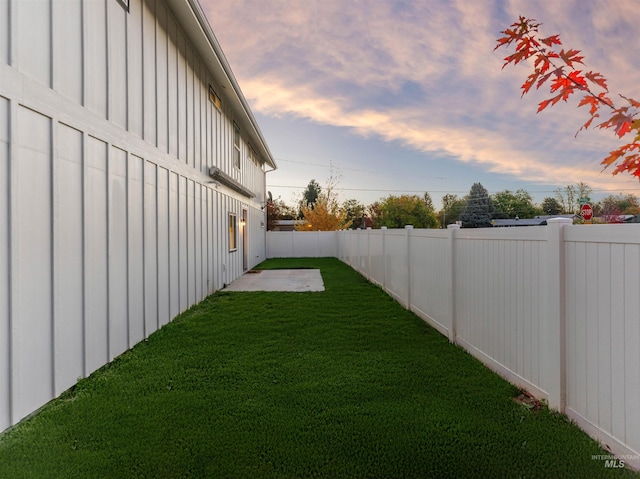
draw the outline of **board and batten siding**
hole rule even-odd
[[[205,61],[201,48],[205,37],[193,40],[176,12],[190,7],[190,0],[131,0],[128,13],[117,0],[77,0],[26,2],[19,0],[0,0],[0,431],[6,429],[169,322],[172,318],[265,259],[265,163],[273,163],[248,126],[252,123],[226,95],[233,95],[230,84],[223,88],[220,65],[211,67],[211,52]],[[256,195],[250,199],[212,180],[207,173],[214,165]],[[246,209],[247,226],[238,225],[238,251],[229,251],[229,212],[241,217]],[[241,131],[241,168],[233,166],[233,136],[236,123]],[[219,110],[209,98],[209,87],[213,87],[223,104]]]

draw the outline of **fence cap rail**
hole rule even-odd
[[[547,220],[547,224],[573,224],[573,219],[569,218],[558,217],[556,218],[551,218]]]

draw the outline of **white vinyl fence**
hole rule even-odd
[[[550,407],[565,413],[589,434],[636,469],[640,467],[640,225],[572,225],[570,220],[558,219],[543,227],[429,230],[407,228],[399,230],[356,230],[329,233],[305,232],[268,232],[267,257],[335,256],[381,287],[400,303],[511,382],[548,401]]]
[[[319,231],[309,232],[299,232],[295,231],[289,232],[269,231],[267,234],[267,250],[271,252],[271,257],[338,257],[338,239],[335,232],[323,232]]]

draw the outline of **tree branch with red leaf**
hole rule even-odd
[[[539,103],[537,112],[541,112],[549,106],[554,106],[561,100],[566,102],[574,93],[584,94],[577,107],[589,106],[589,119],[581,126],[576,135],[583,129],[588,129],[596,119],[608,118],[596,125],[601,129],[613,129],[619,139],[630,133],[635,136],[632,141],[611,152],[601,163],[606,168],[615,164],[614,175],[624,171],[640,179],[640,103],[622,95],[618,95],[626,104],[622,106],[616,105],[610,97],[606,80],[600,73],[576,68],[580,65],[585,66],[579,50],[558,48],[562,46],[559,34],[543,38],[539,38],[539,28],[541,24],[532,19],[521,16],[518,21],[502,32],[504,36],[497,39],[495,50],[500,48],[515,49],[513,53],[504,58],[503,70],[507,65],[516,65],[533,57],[534,70],[521,87],[523,96],[533,88],[540,89],[543,85],[548,84],[551,97]]]

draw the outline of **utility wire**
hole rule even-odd
[[[335,168],[338,172],[343,170],[350,171],[372,173],[388,176],[390,175],[395,176],[403,176],[396,173],[390,172],[374,171],[369,169],[361,168],[353,168],[322,164],[306,162],[302,161],[291,160],[280,158],[276,158],[276,161],[281,162],[286,162],[300,164],[308,166],[313,166],[330,169],[331,167]],[[451,178],[430,176],[430,179],[451,180]]]

